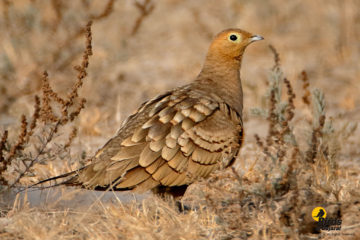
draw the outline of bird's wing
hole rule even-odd
[[[148,190],[159,185],[168,186],[179,186],[191,183],[198,177],[206,177],[213,171],[221,166],[227,166],[236,155],[239,149],[242,139],[242,126],[241,117],[227,105],[213,100],[213,97],[198,96],[187,93],[186,89],[182,91],[176,91],[143,105],[135,115],[125,124],[116,137],[109,141],[97,154],[98,161],[83,170],[79,176],[79,181],[89,188],[113,185],[116,189],[129,189]],[[124,134],[125,130],[132,133]]]

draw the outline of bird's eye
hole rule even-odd
[[[239,38],[235,35],[233,34],[232,35],[231,34],[229,38],[231,41],[235,41]]]

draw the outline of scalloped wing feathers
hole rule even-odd
[[[242,140],[242,117],[219,98],[215,99],[213,94],[210,98],[203,90],[190,89],[191,84],[157,97],[142,105],[135,115],[130,116],[117,135],[108,142],[96,155],[95,162],[82,170],[75,181],[81,183],[88,188],[103,187],[111,186],[115,189],[132,189],[144,191],[160,185],[172,187],[191,184],[196,178],[206,177],[212,172],[219,168],[228,166],[238,153]]]

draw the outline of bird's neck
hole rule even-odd
[[[221,62],[221,58],[212,58],[212,56],[207,56],[204,66],[197,79],[200,84],[211,85],[215,84],[217,92],[216,93],[228,103],[237,111],[241,114],[243,107],[243,94],[241,80],[240,76],[241,56],[236,59],[226,59]]]

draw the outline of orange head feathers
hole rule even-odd
[[[227,29],[217,34],[210,46],[207,57],[207,60],[210,60],[220,62],[225,62],[228,64],[232,62],[240,62],[245,49],[249,44],[256,41],[265,39],[258,35],[254,35],[250,33],[240,29]]]
[[[242,95],[242,89],[239,69],[240,69],[242,57],[247,46],[254,41],[263,40],[263,37],[258,35],[254,35],[240,29],[227,29],[216,35],[209,48],[204,65],[199,75],[195,81],[198,82],[204,87],[208,86],[212,87],[216,84],[217,92],[221,94],[228,104],[230,105],[239,112],[242,112],[243,104]]]

